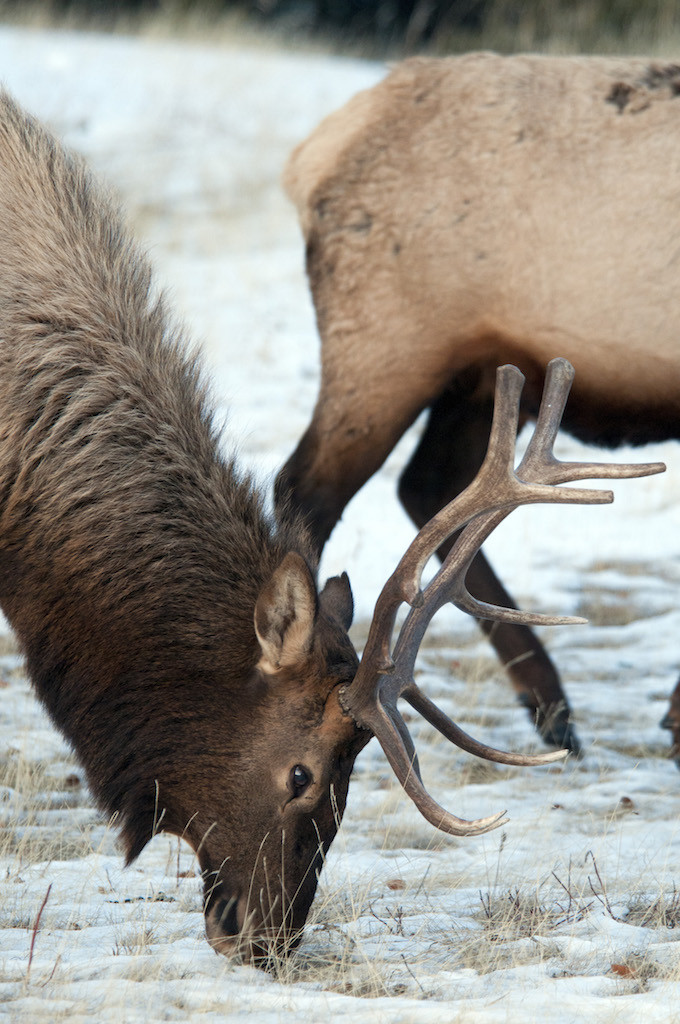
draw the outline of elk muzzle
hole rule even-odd
[[[207,892],[204,907],[206,934],[209,943],[217,953],[265,968],[273,961],[284,957],[296,949],[302,938],[304,926],[314,895],[316,883],[310,892],[299,892],[292,903],[279,886],[278,891],[257,891],[254,885],[245,896],[231,895],[224,886],[212,884]]]
[[[257,927],[239,908],[240,901],[234,898],[218,898],[205,914],[206,938],[216,953],[236,958],[259,967],[266,967],[271,961],[284,957],[299,945],[303,932],[302,927],[294,931],[282,928]]]

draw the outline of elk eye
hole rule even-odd
[[[298,764],[292,768],[290,776],[291,789],[294,797],[300,797],[310,784],[311,779],[309,773],[302,765]]]

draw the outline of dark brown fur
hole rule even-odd
[[[196,360],[153,286],[148,263],[128,236],[111,201],[75,157],[3,95],[0,110],[0,602],[25,652],[27,668],[40,698],[84,765],[94,796],[109,814],[117,814],[129,862],[160,828],[185,837],[197,851],[206,881],[206,919],[210,938],[217,949],[245,948],[259,955],[298,938],[316,886],[316,874],[342,814],[353,757],[365,739],[341,712],[334,693],[354,672],[357,659],[347,637],[350,600],[346,581],[333,581],[318,599],[313,579],[317,560],[299,523],[285,516],[269,519],[251,482],[222,454],[205,381]],[[290,772],[297,763],[306,765],[313,781],[300,799],[291,799]],[[256,606],[264,626],[254,629]]]

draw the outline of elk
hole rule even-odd
[[[508,360],[528,378],[519,413],[522,424],[536,415],[547,362],[564,355],[576,369],[576,385],[563,428],[582,441],[610,447],[680,438],[680,308],[677,283],[679,205],[673,169],[680,163],[680,66],[625,58],[509,56],[481,53],[452,58],[407,60],[325,119],[292,153],[283,180],[297,208],[306,246],[306,264],[321,340],[321,386],[311,422],[277,480],[276,494],[303,514],[318,554],[346,506],[424,409],[429,415],[420,440],[399,481],[399,498],[418,528],[470,483],[482,462],[488,440],[495,367]],[[527,624],[481,622],[544,740],[577,752],[580,746],[556,668]],[[481,551],[470,566],[469,589],[491,604],[513,603]],[[663,724],[672,729],[675,749],[680,752],[680,683]],[[456,539],[454,533],[438,550],[443,559]]]
[[[93,795],[105,812],[116,816],[128,864],[160,829],[184,838],[195,850],[203,876],[206,933],[215,951],[243,956],[262,966],[298,944],[326,853],[343,815],[354,758],[375,734],[407,793],[434,827],[456,835],[477,835],[501,823],[499,814],[467,822],[439,807],[423,786],[412,743],[396,705],[401,694],[454,743],[485,758],[518,765],[546,764],[564,753],[525,756],[493,750],[467,736],[426,698],[413,681],[413,663],[427,623],[444,599],[481,613],[464,588],[466,564],[486,534],[515,506],[529,502],[603,502],[611,493],[557,487],[565,480],[645,474],[661,467],[561,465],[552,458],[552,443],[570,384],[571,368],[559,359],[552,367],[534,441],[515,476],[513,468],[521,374],[509,366],[499,371],[499,394],[487,459],[475,483],[425,526],[384,588],[361,664],[348,638],[353,602],[347,575],[333,578],[318,592],[316,553],[300,517],[285,508],[266,514],[261,494],[223,451],[201,365],[153,284],[147,259],[131,240],[111,199],[80,162],[4,93],[0,103],[0,603],[18,639],[36,693],[84,766]],[[462,533],[437,577],[421,591],[421,568],[452,532]],[[391,640],[396,610],[405,599],[413,609],[394,645]],[[538,622],[536,616],[488,607],[483,615]]]

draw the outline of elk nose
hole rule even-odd
[[[207,938],[214,951],[228,956],[240,953],[241,941],[241,926],[238,919],[238,900],[233,897],[215,900],[211,907],[205,911],[205,925]]]
[[[205,915],[206,934],[209,942],[216,953],[228,956],[236,956],[242,961],[265,969],[270,968],[276,960],[286,956],[299,945],[302,935],[302,929],[291,930],[285,935],[278,933],[269,933],[266,928],[257,929],[245,928],[239,920],[238,907],[238,899],[232,898],[217,899]]]
[[[236,898],[218,900],[211,912],[212,917],[217,930],[224,936],[237,936],[240,930],[237,912],[237,902]]]

